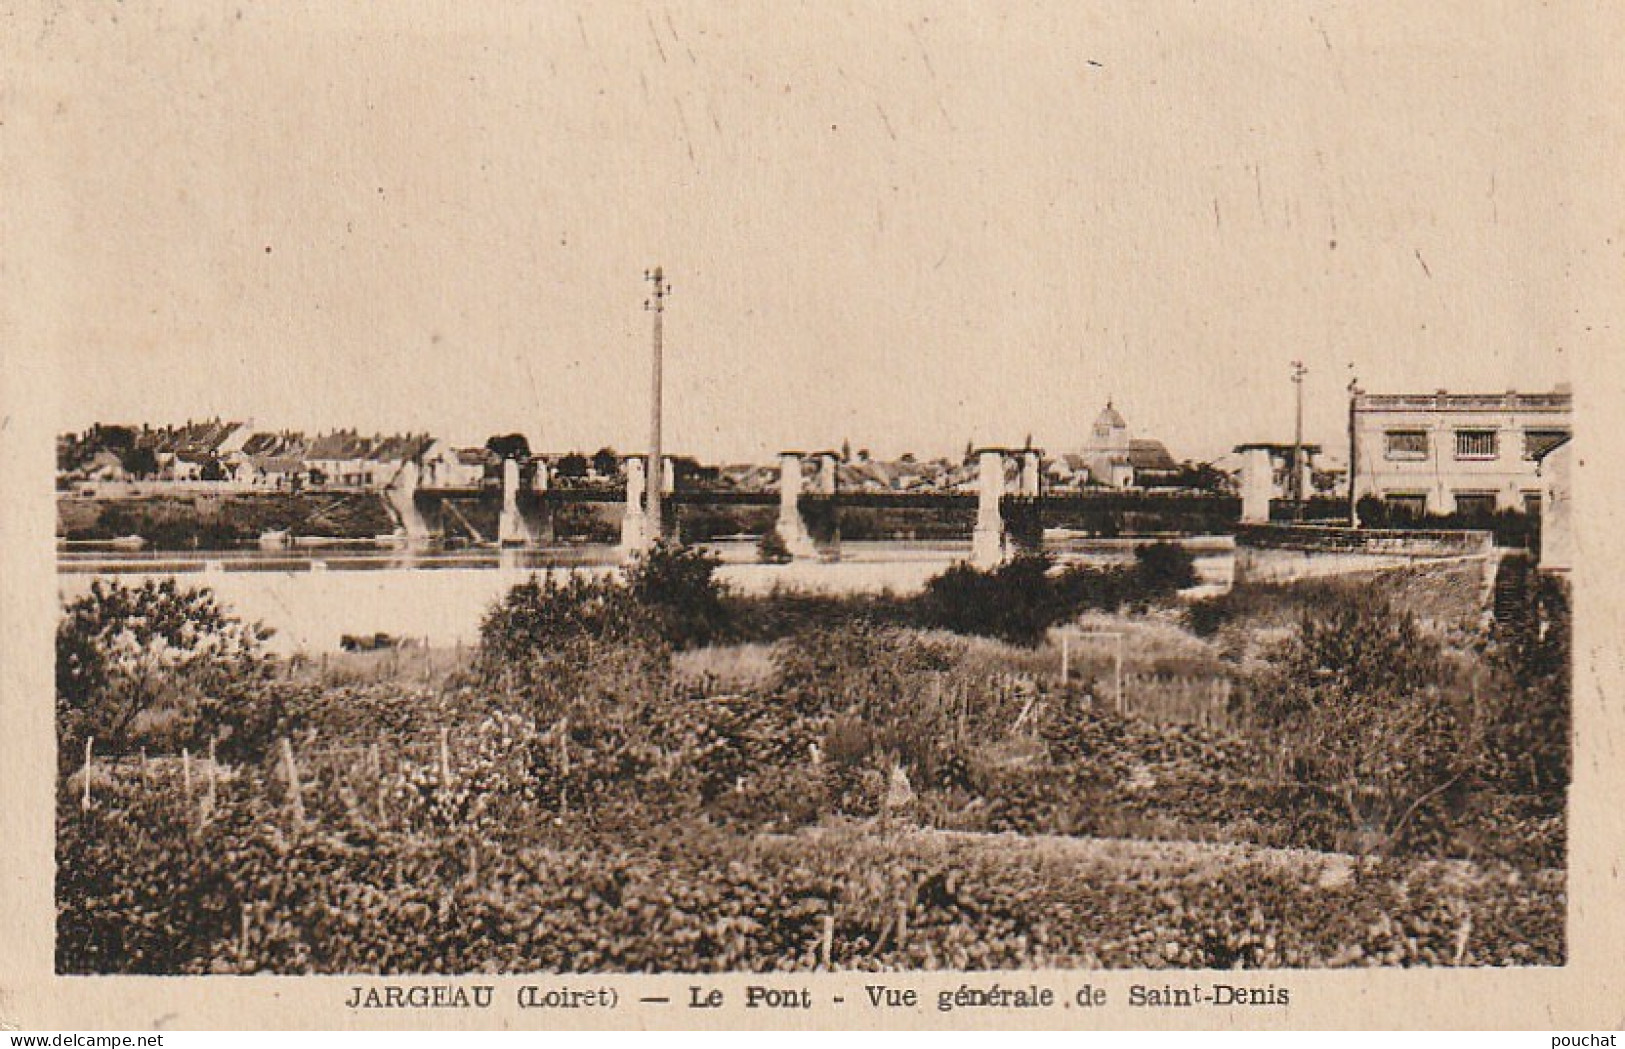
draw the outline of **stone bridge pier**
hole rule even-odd
[[[647,455],[633,455],[625,458],[626,479],[625,511],[622,522],[620,552],[623,561],[630,560],[650,549],[662,532],[660,524],[651,519],[646,506],[648,486],[649,464]],[[663,467],[661,474],[663,495],[669,496],[675,492],[675,464],[672,458],[662,456]]]
[[[1019,494],[1025,498],[1038,498],[1041,493],[1041,454],[1039,450],[1028,448],[1020,453]]]
[[[1001,506],[1005,486],[1004,469],[1004,453],[1003,449],[985,448],[978,451],[977,517],[973,532],[971,562],[976,568],[987,569],[998,567],[1006,558],[1006,546]]]
[[[1002,503],[1007,494],[1026,500],[1037,500],[1042,493],[1041,478],[1042,451],[1035,449],[982,448],[978,451],[977,516],[972,538],[971,564],[984,570],[997,567],[1011,557],[1016,538],[1011,535],[1004,516]],[[1025,542],[1041,544],[1041,523],[1036,515],[1029,519],[1023,516],[1018,523],[1030,524],[1035,531]],[[1014,490],[1007,493],[1005,470],[1009,459],[1014,459],[1017,467]],[[1028,506],[1024,511],[1037,515],[1037,506]]]
[[[503,460],[502,469],[501,506],[498,525],[498,544],[503,547],[528,546],[534,544],[534,538],[518,506],[520,479],[519,463],[516,459],[510,457]]]
[[[817,557],[817,551],[810,531],[800,510],[799,501],[803,483],[802,462],[804,453],[792,451],[780,452],[780,470],[778,482],[779,503],[775,529],[793,558],[798,561]]]
[[[1269,450],[1262,448],[1246,448],[1241,451],[1243,456],[1240,473],[1240,483],[1242,503],[1241,520],[1244,524],[1267,524],[1270,520],[1270,504],[1274,494],[1274,471]]]
[[[625,508],[621,526],[620,554],[623,561],[629,561],[647,551],[652,541],[644,500],[646,489],[646,461],[644,457],[633,456],[625,460],[626,475]]]
[[[551,484],[549,468],[546,462],[539,460],[534,463],[535,473],[530,489],[534,496],[519,506],[522,521],[533,542],[542,545],[551,545],[556,541],[555,506],[545,498]]]

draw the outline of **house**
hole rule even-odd
[[[1132,474],[1132,484],[1139,488],[1165,487],[1177,483],[1181,469],[1161,441],[1150,439],[1131,439],[1128,454],[1128,464]]]
[[[308,449],[303,434],[284,432],[259,432],[251,435],[235,455],[228,457],[228,461],[235,457],[237,474],[240,482],[256,487],[266,487],[279,490],[297,488],[303,484],[305,468],[304,461]]]
[[[312,483],[333,487],[361,487],[365,485],[370,472],[367,459],[372,444],[369,440],[360,436],[353,430],[340,430],[332,433],[320,435],[312,441],[306,453],[305,462]]]
[[[1540,500],[1539,459],[1566,441],[1572,432],[1572,392],[1564,385],[1548,393],[1465,394],[1441,390],[1431,394],[1369,394],[1354,388],[1350,402],[1350,481],[1354,501],[1374,496],[1396,511],[1416,515],[1479,514],[1511,509],[1537,511]]]
[[[483,482],[489,465],[495,462],[494,456],[485,448],[454,448],[442,440],[434,439],[420,453],[420,486],[435,488],[466,488],[479,487]]]
[[[379,488],[388,487],[394,483],[407,463],[417,463],[436,442],[427,435],[416,435],[408,434],[376,439],[364,457],[363,484],[369,487]]]

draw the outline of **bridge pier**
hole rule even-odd
[[[539,460],[534,463],[535,473],[530,490],[534,495],[520,509],[521,518],[532,543],[539,545],[551,545],[556,541],[555,520],[556,507],[545,497],[551,483],[547,464]]]
[[[799,506],[799,498],[802,487],[802,453],[786,451],[780,453],[780,474],[778,483],[779,501],[778,515],[775,528],[792,557],[798,561],[816,558],[817,550]]]
[[[1270,522],[1270,505],[1274,492],[1273,468],[1269,451],[1263,448],[1248,448],[1242,452],[1243,457],[1240,473],[1240,484],[1242,500],[1241,520],[1243,524],[1266,523]]]
[[[626,459],[626,484],[625,507],[621,529],[620,556],[623,562],[632,560],[647,552],[652,543],[652,536],[644,503],[646,484],[646,463],[644,457],[634,456]]]
[[[532,538],[518,507],[519,465],[516,459],[509,457],[502,461],[502,503],[498,526],[498,544],[502,547],[531,545]]]
[[[1040,452],[1034,449],[1024,449],[1021,455],[1020,464],[1019,489],[1022,496],[1028,498],[1037,498],[1040,494],[1041,461]]]
[[[975,567],[986,570],[999,566],[1005,559],[1004,528],[1000,504],[1004,487],[1003,453],[996,449],[981,449],[978,454],[978,515],[973,533],[971,562]]]

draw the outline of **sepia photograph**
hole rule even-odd
[[[55,476],[7,479],[54,504],[54,651],[54,740],[37,740],[27,775],[52,782],[49,957],[53,976],[326,976],[331,1009],[487,1008],[495,977],[692,974],[751,978],[735,1004],[753,1010],[810,1009],[818,986],[763,977],[1002,972],[932,1009],[1052,1006],[1034,973],[1135,973],[1106,987],[1121,1007],[1289,1011],[1306,970],[1561,969],[1573,960],[1576,589],[1585,570],[1584,456],[1608,420],[1589,413],[1569,262],[1597,235],[1553,173],[1595,106],[1562,67],[1576,26],[1535,5],[1026,4],[533,4],[387,8],[191,3],[146,8],[71,4],[27,21],[50,192],[48,432]],[[915,1005],[912,984],[853,984],[848,1008]]]

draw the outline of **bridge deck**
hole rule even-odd
[[[1147,512],[1202,512],[1239,517],[1240,498],[1222,495],[1127,492],[1051,492],[1038,497],[1007,495],[1000,501],[1007,506],[1035,504],[1044,511]],[[853,491],[829,495],[804,491],[798,499],[802,504],[875,509],[975,509],[979,496],[970,492],[909,492]],[[771,491],[737,491],[679,490],[666,496],[667,501],[679,505],[736,506],[777,506],[780,495]],[[625,500],[625,490],[554,488],[541,492],[523,492],[520,497],[528,503],[617,503]],[[418,488],[417,496],[432,500],[500,499],[500,489],[492,487]]]

